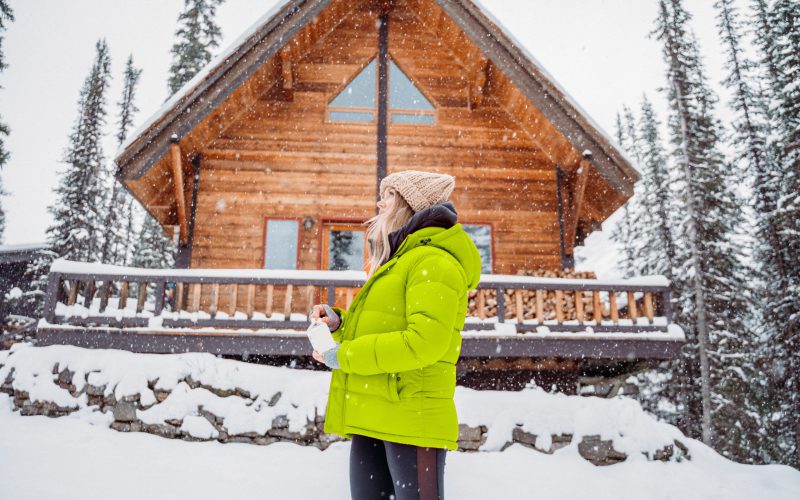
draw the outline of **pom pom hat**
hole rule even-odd
[[[447,200],[454,188],[455,180],[453,176],[446,174],[440,174],[411,170],[405,170],[388,175],[380,182],[380,192],[382,197],[389,187],[394,188],[405,200],[410,206],[414,212],[418,212],[433,205]]]

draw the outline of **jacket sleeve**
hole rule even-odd
[[[343,341],[337,355],[341,371],[365,375],[400,372],[420,368],[434,363],[442,357],[450,345],[452,331],[458,311],[459,295],[464,288],[462,274],[456,266],[441,256],[428,254],[415,263],[409,270],[405,294],[407,328],[400,331],[364,335],[352,340]]]
[[[332,307],[333,311],[339,316],[340,320],[339,327],[335,331],[331,332],[333,338],[336,343],[341,343],[345,326],[346,316],[346,310],[336,307]]]

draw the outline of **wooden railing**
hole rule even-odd
[[[249,329],[303,329],[308,326],[307,313],[312,305],[323,300],[332,305],[338,297],[340,306],[349,306],[357,290],[364,282],[364,273],[346,271],[196,270],[151,270],[57,261],[50,271],[45,308],[45,320],[51,324],[118,327]],[[498,328],[495,323],[513,324],[516,331],[582,332],[665,332],[671,320],[669,285],[663,278],[653,278],[611,281],[593,280],[575,280],[504,275],[483,275],[477,291],[471,292],[470,309],[464,330],[486,330]]]

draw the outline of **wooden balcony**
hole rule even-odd
[[[346,308],[366,279],[363,272],[342,271],[234,270],[225,269],[151,270],[62,261],[56,261],[50,271],[44,318],[37,327],[37,344],[70,344],[94,348],[115,348],[143,352],[165,353],[198,351],[219,354],[258,354],[282,356],[305,356],[312,352],[303,331],[308,325],[307,313],[313,304],[325,301]],[[620,281],[575,280],[504,275],[483,275],[477,291],[470,292],[469,314],[463,329],[462,358],[529,358],[649,360],[668,359],[676,355],[685,338],[679,328],[672,324],[668,283],[661,276]]]

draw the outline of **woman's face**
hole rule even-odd
[[[377,206],[379,209],[379,214],[383,214],[391,207],[394,202],[396,194],[394,189],[388,188],[384,193],[381,198],[381,200],[377,202]]]

